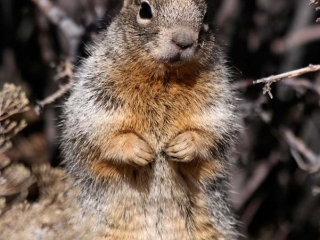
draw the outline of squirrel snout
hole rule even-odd
[[[163,62],[173,66],[178,66],[188,62],[193,59],[197,45],[198,37],[199,33],[188,27],[176,27],[169,29],[163,29],[159,35],[158,48],[156,47],[155,55],[157,59]]]
[[[191,48],[194,46],[196,40],[194,36],[194,34],[187,32],[181,31],[177,31],[179,32],[174,32],[172,36],[172,42],[182,50],[186,49]]]

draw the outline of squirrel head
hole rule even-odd
[[[173,67],[189,66],[190,62],[198,64],[206,60],[212,54],[215,44],[212,30],[207,17],[207,4],[206,0],[128,0],[124,2],[124,6],[115,23],[117,27],[113,32],[117,34],[116,38],[124,43],[123,50],[132,54],[123,54],[128,56],[135,55],[135,59],[139,61],[148,61],[148,67],[152,62],[162,66]]]

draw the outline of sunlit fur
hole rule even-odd
[[[204,15],[207,10],[205,0],[148,0],[154,11],[154,17],[146,24],[138,23],[139,1],[127,5],[114,20],[99,42],[92,48],[90,57],[85,60],[77,72],[77,79],[70,97],[65,104],[61,145],[68,171],[74,176],[78,185],[82,190],[79,198],[83,207],[84,213],[89,209],[94,210],[97,218],[107,227],[105,239],[120,240],[219,240],[236,239],[235,222],[230,212],[226,195],[228,180],[228,156],[235,140],[238,127],[238,120],[234,112],[235,97],[230,88],[228,70],[225,65],[223,55],[215,41],[213,29],[203,22]],[[171,29],[185,27],[198,34],[198,39],[193,54],[184,59],[179,66],[169,65],[164,59]],[[153,156],[149,164],[143,164],[130,158],[137,157],[139,148],[151,149]],[[184,142],[188,144],[186,149],[180,149]]]

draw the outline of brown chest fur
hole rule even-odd
[[[221,167],[219,162],[213,159],[209,161],[202,161],[202,159],[196,159],[189,163],[179,163],[171,161],[165,155],[163,151],[167,142],[181,132],[194,129],[194,116],[199,115],[205,110],[209,92],[216,91],[204,85],[201,78],[191,75],[172,76],[165,81],[145,78],[140,74],[135,77],[134,72],[126,84],[115,82],[114,93],[122,103],[122,110],[125,115],[123,121],[119,123],[124,132],[132,131],[147,141],[156,152],[156,160],[145,167],[138,168],[126,165],[118,165],[110,161],[90,160],[90,167],[94,174],[108,183],[109,190],[115,192],[109,200],[106,212],[108,224],[108,234],[105,239],[119,240],[134,239],[138,240],[149,239],[163,239],[167,240],[182,239],[217,239],[218,233],[211,223],[207,195],[205,194],[207,182],[214,177],[214,173],[220,171]]]

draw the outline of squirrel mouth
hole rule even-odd
[[[183,65],[188,62],[190,62],[193,56],[193,52],[191,53],[192,52],[188,53],[179,51],[177,52],[172,52],[165,57],[161,59],[162,61],[168,65],[175,66],[179,66]]]
[[[168,63],[171,65],[176,66],[182,65],[185,61],[181,58],[181,54],[179,54],[181,53],[177,54],[174,56],[168,59]]]

